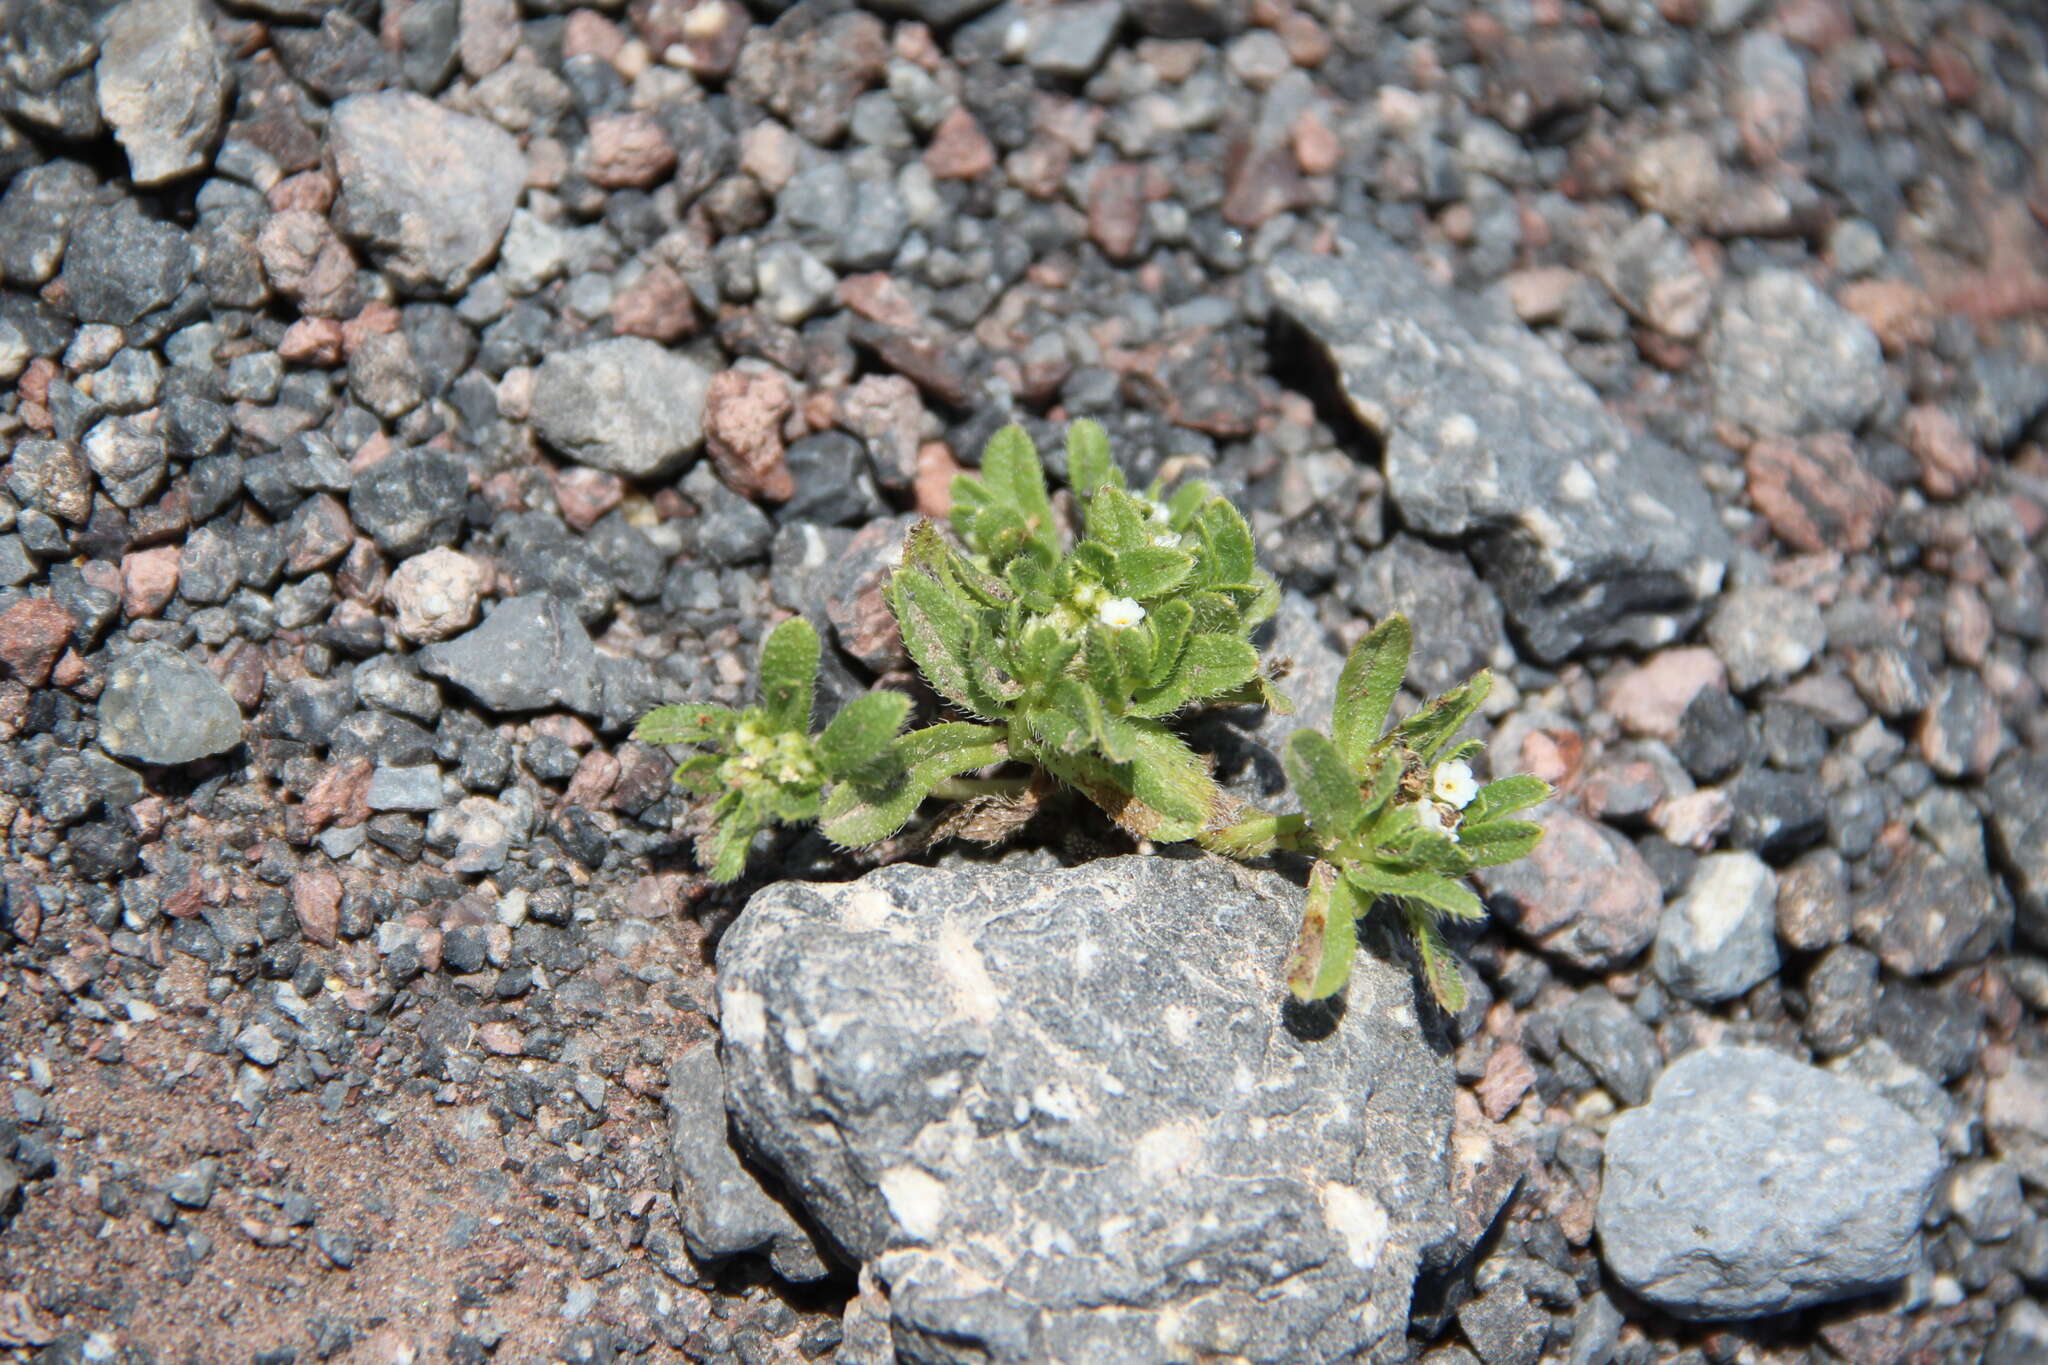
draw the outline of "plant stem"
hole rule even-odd
[[[1030,787],[1030,777],[992,778],[972,778],[956,777],[939,781],[932,790],[932,795],[941,800],[965,801],[983,797],[1005,797],[1020,796]]]

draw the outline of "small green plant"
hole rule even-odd
[[[1466,1001],[1462,978],[1443,941],[1441,921],[1481,919],[1485,908],[1464,880],[1475,869],[1517,860],[1533,849],[1543,833],[1538,825],[1509,817],[1550,797],[1550,786],[1534,776],[1512,775],[1478,786],[1469,765],[1482,747],[1479,741],[1453,742],[1490,690],[1491,676],[1484,670],[1389,728],[1386,720],[1403,682],[1411,650],[1411,630],[1404,616],[1383,621],[1355,646],[1338,681],[1331,734],[1304,728],[1289,737],[1282,764],[1303,808],[1301,814],[1258,815],[1204,836],[1205,845],[1241,858],[1284,848],[1313,855],[1303,932],[1289,966],[1290,987],[1304,1001],[1327,998],[1346,984],[1357,942],[1356,922],[1379,900],[1397,907],[1416,949],[1426,982],[1440,1006],[1455,1013]]]
[[[849,701],[818,735],[809,733],[821,644],[815,629],[800,616],[781,622],[764,640],[758,663],[762,699],[744,711],[715,705],[684,704],[658,708],[641,719],[635,737],[649,744],[695,744],[703,748],[676,768],[675,782],[712,801],[697,853],[715,881],[730,881],[741,875],[753,836],[772,825],[818,819],[826,786],[889,779],[900,762],[898,734],[910,710],[910,698],[898,692],[874,691]]]
[[[1283,760],[1303,811],[1277,815],[1238,806],[1169,722],[1192,706],[1257,704],[1288,711],[1249,637],[1277,607],[1278,586],[1257,564],[1244,516],[1200,481],[1133,492],[1111,457],[1103,428],[1084,419],[1069,426],[1066,458],[1078,527],[1064,529],[1029,435],[1014,425],[991,438],[978,473],[955,478],[952,521],[957,547],[930,521],[915,525],[884,593],[910,655],[936,694],[964,717],[903,733],[911,699],[890,690],[855,698],[819,733],[810,733],[819,636],[801,617],[782,622],[763,642],[760,703],[741,711],[705,705],[664,706],[645,717],[634,733],[645,743],[699,745],[675,780],[711,800],[698,856],[715,882],[740,876],[753,838],[770,825],[815,820],[834,843],[863,848],[894,836],[929,797],[961,801],[960,816],[938,828],[994,839],[1020,825],[1054,781],[1082,793],[1136,838],[1194,841],[1240,859],[1286,850],[1312,856],[1307,914],[1289,977],[1304,1001],[1332,996],[1348,979],[1359,917],[1382,898],[1397,907],[1414,940],[1431,993],[1449,1011],[1463,1007],[1463,983],[1442,942],[1441,920],[1480,918],[1484,908],[1463,880],[1473,869],[1522,857],[1541,836],[1537,825],[1508,818],[1551,794],[1538,778],[1512,776],[1478,787],[1468,765],[1480,745],[1454,740],[1491,685],[1484,672],[1389,728],[1386,723],[1404,678],[1412,641],[1406,619],[1391,617],[1358,643],[1342,672],[1331,733],[1296,731]],[[996,764],[1028,765],[1031,777],[973,777]]]

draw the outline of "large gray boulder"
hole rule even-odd
[[[373,261],[410,293],[459,294],[495,254],[526,183],[527,161],[514,136],[489,122],[449,110],[411,91],[382,91],[346,97],[335,105],[329,120],[329,151],[341,186],[333,217],[343,234],[363,244]]]
[[[1759,1047],[1712,1047],[1685,1055],[1658,1078],[1647,1107],[1624,1112],[1609,1129],[1596,1223],[1606,1266],[1633,1292],[1682,1320],[1719,1320],[1758,1317],[1879,1291],[1904,1278],[1915,1265],[1917,1231],[1943,1167],[1936,1135],[1898,1106],[1844,1079]]]
[[[1465,541],[1533,656],[1552,662],[1585,647],[1662,645],[1686,630],[1720,586],[1731,547],[1706,488],[1685,458],[1661,441],[1631,432],[1553,349],[1493,300],[1447,290],[1429,279],[1403,250],[1369,229],[1353,225],[1336,257],[1289,250],[1278,254],[1264,275],[1276,310],[1302,329],[1328,356],[1355,415],[1384,440],[1388,488],[1408,526],[1424,536]]]
[[[776,884],[757,894],[720,943],[718,963],[729,1104],[741,1140],[782,1175],[793,1198],[886,1288],[895,1347],[903,1362],[1130,1364],[1224,1358],[1280,1365],[1403,1358],[1412,1280],[1421,1254],[1452,1236],[1447,1157],[1453,1083],[1447,1062],[1423,1040],[1410,973],[1362,952],[1342,1020],[1318,1038],[1290,1030],[1282,962],[1298,928],[1302,893],[1280,877],[1208,858],[1119,857],[1072,869],[888,867],[845,885]]]

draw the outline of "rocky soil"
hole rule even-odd
[[[2048,1344],[2048,27],[2028,0],[876,0],[0,0],[0,1354],[40,1362],[1053,1362],[1429,1360],[1434,1365],[2041,1361]],[[996,856],[904,841],[852,858],[800,834],[763,849],[740,887],[705,883],[665,755],[628,738],[654,704],[744,698],[756,642],[791,611],[827,632],[825,701],[917,682],[876,591],[902,533],[1001,424],[1021,420],[1048,446],[1075,415],[1099,418],[1135,476],[1199,472],[1240,501],[1288,595],[1270,641],[1307,718],[1325,713],[1342,650],[1392,610],[1416,621],[1418,690],[1492,666],[1491,760],[1557,784],[1538,854],[1485,880],[1492,921],[1463,940],[1471,1005],[1444,1019],[1376,934],[1340,1015],[1283,1011],[1290,873],[1137,849],[1079,813]],[[1211,714],[1187,722],[1240,794],[1277,799],[1279,719]]]

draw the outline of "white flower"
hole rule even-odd
[[[1097,616],[1101,624],[1117,630],[1134,626],[1143,620],[1146,614],[1144,608],[1134,600],[1120,597],[1107,600],[1098,607]]]
[[[1465,809],[1477,793],[1478,785],[1474,779],[1469,765],[1460,759],[1438,765],[1434,770],[1432,782],[1434,796],[1459,810]]]
[[[1169,532],[1156,535],[1152,538],[1152,546],[1160,548],[1180,548],[1183,539],[1178,535]]]
[[[1417,822],[1424,830],[1445,836],[1453,843],[1458,842],[1458,833],[1450,823],[1443,806],[1434,801],[1426,799],[1416,803]]]
[[[1148,516],[1149,520],[1156,523],[1168,523],[1170,515],[1170,510],[1165,504],[1157,502],[1151,502]]]

